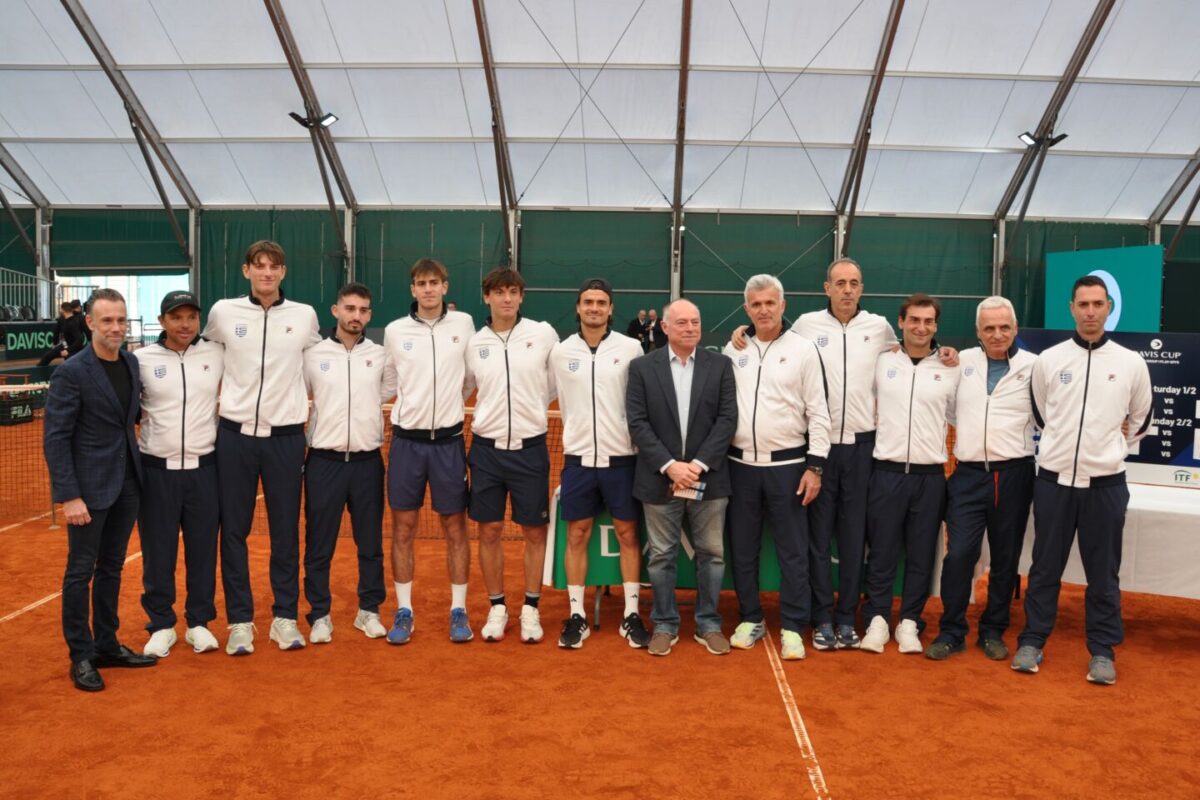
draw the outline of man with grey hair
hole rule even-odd
[[[699,347],[702,320],[697,306],[681,298],[667,307],[664,326],[669,345],[631,362],[626,393],[626,414],[632,441],[638,448],[633,495],[643,503],[650,549],[648,570],[654,593],[652,619],[656,625],[648,647],[650,655],[667,656],[677,641],[680,618],[675,600],[677,552],[681,541],[683,516],[687,513],[696,560],[697,599],[695,608],[696,640],[715,656],[729,653],[730,645],[722,632],[718,601],[724,574],[723,526],[731,485],[725,464],[728,449],[737,424],[737,393],[730,359]]]
[[[931,660],[943,660],[966,649],[966,610],[985,529],[991,556],[987,606],[978,623],[978,644],[988,659],[1005,660],[1010,652],[1002,639],[1010,620],[1010,606],[1018,576],[1017,567],[1032,500],[1034,476],[1033,414],[1029,380],[1037,357],[1016,347],[1017,319],[1010,300],[996,295],[983,300],[977,307],[976,330],[980,346],[962,351],[956,401],[956,435],[954,452],[958,465],[948,484],[946,516],[948,539],[941,578],[943,608],[938,635],[925,654]]]
[[[738,403],[738,423],[729,452],[729,471],[733,491],[730,501],[729,526],[734,585],[739,601],[740,622],[731,638],[731,646],[749,650],[766,633],[759,593],[759,567],[764,511],[771,525],[780,570],[781,648],[784,660],[804,659],[803,632],[811,620],[811,593],[808,564],[809,525],[806,507],[820,495],[822,470],[829,450],[829,421],[821,363],[814,344],[791,330],[783,318],[786,303],[781,282],[770,274],[751,276],[744,289],[745,309],[756,331],[748,338],[749,346],[740,352],[727,344],[724,353],[733,361]]]

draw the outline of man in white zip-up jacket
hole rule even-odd
[[[901,350],[882,354],[878,359],[875,375],[878,420],[868,500],[867,525],[868,558],[863,616],[869,623],[860,648],[881,653],[889,637],[893,587],[899,559],[904,554],[904,580],[902,602],[895,637],[901,653],[921,653],[922,613],[930,591],[930,582],[945,504],[945,475],[947,422],[953,415],[959,372],[940,363],[934,338],[940,316],[940,305],[936,299],[918,292],[905,300],[900,309],[899,322],[903,337]]]
[[[385,330],[384,345],[398,372],[397,395],[391,417],[393,436],[388,459],[387,494],[392,513],[392,564],[398,607],[387,641],[397,645],[409,642],[413,630],[412,585],[414,570],[413,544],[427,484],[447,542],[447,558],[451,589],[450,639],[461,644],[473,639],[466,608],[470,553],[466,522],[468,499],[467,471],[463,435],[464,412],[463,401],[467,394],[465,352],[475,329],[469,314],[447,309],[445,300],[450,278],[444,265],[432,258],[421,258],[410,269],[412,302],[411,313],[390,323]]]
[[[249,296],[217,301],[210,310],[204,337],[225,346],[225,364],[221,392],[216,453],[221,490],[221,569],[230,633],[225,652],[240,656],[254,652],[254,603],[250,585],[247,538],[251,530],[260,477],[268,513],[271,554],[269,574],[274,598],[269,638],[285,650],[302,648],[306,643],[296,624],[299,598],[299,517],[308,402],[302,374],[303,351],[321,340],[315,311],[311,306],[285,299],[281,286],[287,270],[283,250],[277,243],[263,240],[249,246],[242,271],[252,287]]]
[[[606,279],[586,279],[577,293],[576,310],[580,330],[555,346],[551,356],[550,369],[563,419],[564,465],[561,473],[559,506],[562,518],[568,522],[568,542],[564,560],[570,609],[559,639],[559,647],[577,649],[590,634],[584,606],[585,583],[588,569],[588,549],[595,516],[606,508],[611,514],[618,543],[624,599],[623,619],[618,632],[634,648],[646,648],[651,637],[638,612],[641,560],[640,545],[637,532],[638,509],[633,497],[636,457],[627,422],[625,401],[630,362],[643,354],[639,341],[611,330],[614,291]]]
[[[165,658],[177,640],[175,629],[176,566],[181,528],[184,541],[187,597],[185,602],[186,640],[197,653],[214,650],[220,645],[206,626],[217,616],[214,602],[220,517],[218,472],[214,450],[217,436],[217,398],[223,371],[223,346],[199,337],[200,305],[190,291],[172,291],[161,301],[159,321],[164,330],[158,342],[136,351],[141,387],[141,417],[139,444],[144,471],[143,492],[147,500],[139,507],[139,533],[143,556],[143,593],[141,603],[149,618],[147,629],[151,634],[143,653]]]
[[[396,395],[397,373],[385,348],[365,338],[364,331],[371,318],[371,292],[361,283],[343,285],[331,310],[337,324],[332,335],[304,352],[304,377],[312,398],[305,477],[306,548],[304,562],[304,590],[311,608],[307,617],[311,627],[310,642],[329,643],[333,629],[329,580],[330,567],[345,509],[349,510],[358,563],[358,608],[353,625],[369,638],[381,638],[387,633],[379,617],[379,606],[386,598],[382,545],[384,470],[381,451],[384,436],[381,404]]]
[[[483,277],[482,295],[492,314],[469,341],[466,358],[468,382],[477,386],[469,462],[471,478],[469,517],[477,523],[479,534],[479,559],[490,602],[488,620],[480,631],[486,642],[503,640],[508,621],[503,585],[504,559],[502,538],[506,501],[511,500],[513,522],[521,527],[524,538],[524,601],[520,614],[520,640],[532,644],[543,639],[539,603],[547,533],[550,462],[546,439],[548,423],[547,408],[553,394],[548,359],[559,338],[552,325],[520,317],[525,282],[520,273],[510,268],[497,268]]]
[[[822,469],[829,450],[829,421],[821,362],[814,343],[793,332],[783,321],[785,301],[782,283],[770,274],[751,276],[744,289],[745,309],[754,325],[754,334],[748,340],[750,346],[739,352],[730,343],[723,352],[733,362],[738,402],[738,421],[728,454],[732,491],[728,512],[730,548],[734,585],[738,596],[740,621],[729,643],[736,648],[749,649],[766,634],[759,592],[759,562],[764,514],[770,520],[780,571],[781,648],[783,660],[804,659],[803,631],[811,619],[811,588],[809,584],[809,528],[806,507],[820,494]]]
[[[928,658],[939,661],[964,650],[968,631],[966,613],[985,528],[991,556],[987,605],[978,622],[978,643],[989,660],[1006,660],[1010,654],[1002,638],[1008,627],[1019,559],[1032,499],[1034,474],[1033,415],[1029,385],[1036,356],[1016,347],[1017,323],[1014,307],[1006,298],[995,296],[982,300],[977,309],[976,331],[981,347],[962,351],[955,412],[957,468],[947,484],[947,547],[943,562],[940,589],[943,605],[938,635],[925,653]]]
[[[1035,673],[1042,659],[1042,649],[1054,626],[1062,577],[1077,530],[1080,553],[1088,583],[1085,598],[1087,646],[1091,655],[1087,679],[1095,684],[1115,683],[1114,647],[1123,641],[1119,579],[1124,521],[1129,499],[1124,464],[1129,446],[1143,438],[1152,420],[1152,388],[1147,365],[1142,357],[1107,338],[1104,325],[1113,306],[1103,279],[1091,275],[1080,278],[1073,286],[1070,308],[1077,327],[1071,339],[1042,352],[1032,372],[1033,410],[1042,433],[1038,450],[1039,469],[1034,488],[1035,541],[1025,600],[1026,624],[1018,639],[1019,648],[1010,666],[1016,671]]]

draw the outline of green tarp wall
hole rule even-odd
[[[578,285],[589,276],[607,277],[617,290],[615,323],[621,331],[640,308],[660,307],[668,300],[670,283],[670,215],[664,212],[528,211],[522,213],[519,262],[530,287],[524,309],[527,316],[551,321],[563,335],[574,329],[574,298]],[[685,215],[683,291],[700,305],[706,326],[718,340],[744,319],[740,308],[743,279],[760,272],[782,273],[790,317],[824,305],[821,284],[833,251],[833,216],[695,214]],[[853,228],[850,253],[866,267],[866,307],[894,320],[901,295],[917,289],[944,298],[939,339],[959,346],[973,343],[973,308],[991,289],[992,226],[989,220],[922,219],[861,217]],[[356,273],[375,292],[375,328],[406,312],[410,302],[408,269],[419,257],[432,256],[446,263],[451,273],[450,299],[481,321],[486,314],[478,289],[481,276],[504,260],[504,231],[497,211],[362,211],[356,229]],[[275,238],[287,251],[289,271],[284,287],[289,297],[318,306],[323,325],[343,277],[334,224],[325,210],[207,210],[200,217],[200,293],[205,304],[247,291],[241,268],[245,247],[259,238]],[[187,266],[161,210],[155,209],[55,210],[52,233],[52,265],[101,273],[129,267],[160,267],[174,272]],[[1046,252],[1147,244],[1147,230],[1140,225],[1027,221],[1013,242],[1002,291],[1014,301],[1022,326],[1040,326],[1044,318],[1044,264]],[[1197,330],[1192,300],[1200,290],[1200,228],[1191,228],[1165,273],[1164,330]],[[0,223],[0,266],[31,271],[34,265],[5,219]],[[1169,242],[1175,228],[1163,226],[1163,243]],[[32,234],[32,210],[21,212]],[[186,230],[186,212],[176,212]]]
[[[7,213],[0,209],[0,267],[30,275],[36,274],[36,262],[33,256],[25,246],[20,237],[17,227],[13,225]],[[15,210],[21,227],[31,242],[36,242],[35,213],[32,209],[19,208]]]

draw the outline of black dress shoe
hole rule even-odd
[[[157,659],[153,656],[149,656],[136,653],[122,644],[117,653],[101,653],[96,656],[93,663],[96,668],[110,668],[119,667],[132,668],[149,667],[157,664]]]
[[[100,674],[96,669],[92,661],[84,660],[71,663],[70,675],[76,688],[83,691],[96,692],[104,690],[105,685]]]

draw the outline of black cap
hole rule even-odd
[[[168,293],[162,300],[160,310],[160,314],[166,314],[181,307],[190,306],[200,310],[200,305],[196,297],[192,292],[185,290],[177,290]]]
[[[577,296],[577,301],[585,291],[592,290],[601,290],[607,294],[611,303],[613,300],[613,290],[610,282],[602,278],[589,278],[583,282],[579,289]]]

